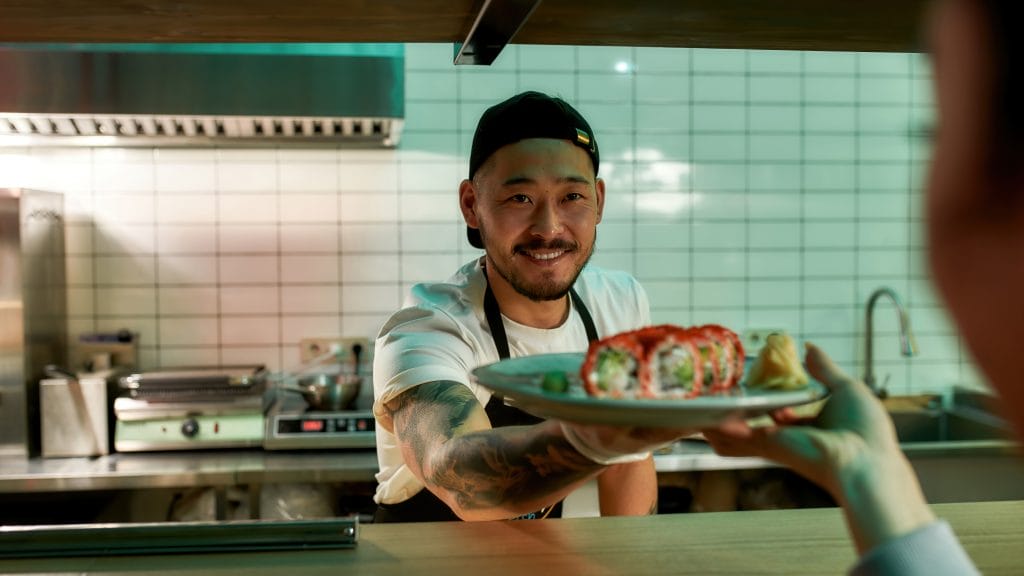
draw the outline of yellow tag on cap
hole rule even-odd
[[[586,146],[591,147],[591,139],[589,135],[585,132],[577,128],[576,130],[577,134],[577,142]]]

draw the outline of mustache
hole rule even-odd
[[[523,244],[519,244],[514,247],[515,252],[549,250],[557,250],[570,251],[575,250],[579,247],[577,243],[559,239],[547,241],[537,239]]]

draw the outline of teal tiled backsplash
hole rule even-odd
[[[406,124],[398,150],[332,150],[0,149],[1,184],[58,190],[67,194],[69,306],[72,332],[128,326],[142,332],[143,360],[150,365],[259,361],[278,369],[297,363],[300,337],[338,334],[370,336],[412,282],[437,279],[477,253],[467,245],[455,197],[477,118],[487,106],[520,90],[537,89],[566,97],[588,117],[602,146],[601,176],[608,182],[608,199],[594,262],[631,271],[647,286],[657,322],[719,322],[735,328],[783,328],[823,346],[851,372],[861,373],[864,303],[873,288],[892,285],[907,302],[922,354],[909,361],[898,356],[895,315],[885,302],[876,312],[877,371],[894,393],[940,391],[956,384],[981,385],[929,283],[922,246],[921,191],[928,155],[927,131],[933,116],[928,63],[922,55],[599,47],[512,46],[489,68],[454,68],[451,45],[406,45]]]

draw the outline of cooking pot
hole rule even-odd
[[[362,377],[357,374],[341,374],[318,374],[303,378],[299,381],[299,385],[287,385],[280,387],[286,391],[301,394],[311,409],[316,410],[328,411],[349,410],[358,394],[362,384]]]

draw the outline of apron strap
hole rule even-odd
[[[484,297],[484,312],[491,332],[492,338],[499,354],[499,358],[503,360],[510,358],[509,344],[498,304],[491,289],[488,280]],[[486,280],[486,270],[484,270],[485,278]]]
[[[510,358],[510,351],[506,332],[503,323],[500,309],[491,289],[487,276],[486,269],[484,269],[485,280],[487,284],[484,297],[484,312],[500,359],[504,360]],[[571,286],[569,293],[573,305],[580,317],[585,329],[589,343],[599,339],[595,325],[587,307],[575,289]]]
[[[595,325],[589,312],[582,299],[574,288],[570,288],[569,294],[578,313],[584,325],[588,338],[588,342],[593,342],[599,339]]]

